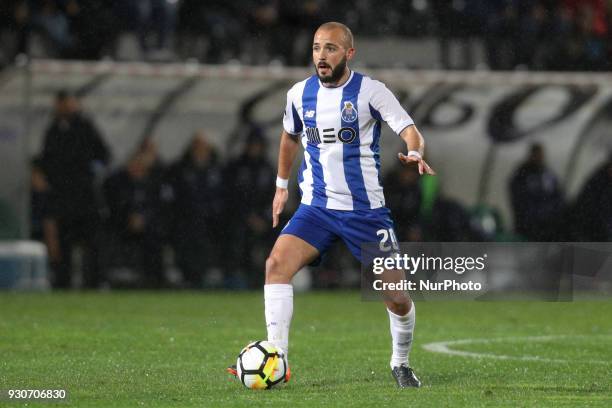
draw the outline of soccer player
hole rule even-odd
[[[411,118],[384,84],[351,70],[347,64],[354,56],[353,36],[349,28],[338,22],[328,22],[319,27],[314,36],[312,52],[316,74],[296,84],[288,91],[279,151],[276,191],[273,202],[273,227],[277,226],[281,214],[288,199],[288,179],[300,142],[304,148],[304,158],[298,176],[301,199],[300,206],[281,232],[266,262],[266,273],[264,289],[266,326],[269,341],[288,353],[289,330],[293,311],[293,295],[292,278],[301,268],[318,260],[336,239],[342,239],[356,258],[362,262],[361,243],[380,242],[381,248],[397,247],[390,211],[385,207],[383,191],[380,181],[380,164],[379,141],[383,120],[406,142],[407,154],[399,153],[398,158],[403,164],[417,166],[420,174],[436,174],[423,159],[424,141]],[[411,346],[415,320],[415,306],[407,294],[402,294],[384,298],[389,314],[392,343],[391,370],[399,388],[420,387],[420,382],[409,366],[408,356]]]

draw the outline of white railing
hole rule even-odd
[[[312,73],[313,69],[276,66],[245,66],[237,64],[217,65],[204,65],[193,62],[177,63],[116,62],[108,61],[93,62],[49,60],[33,60],[30,67],[34,73],[53,74],[102,74],[147,76],[154,77],[196,77],[224,79],[275,79],[300,80]],[[363,72],[371,74],[384,81],[425,84],[445,83],[450,84],[473,84],[537,85],[599,85],[612,82],[612,73],[574,72],[548,72],[514,71],[505,72],[495,71],[455,71],[390,69],[376,70],[364,69]]]

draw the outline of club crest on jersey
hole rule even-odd
[[[344,101],[344,107],[342,110],[341,116],[343,121],[348,122],[353,122],[357,119],[357,115],[358,113],[354,106],[352,102],[348,101]]]

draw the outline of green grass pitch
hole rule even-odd
[[[152,293],[116,292],[100,293],[0,294],[0,389],[67,389],[70,398],[58,406],[91,407],[232,407],[343,406],[399,407],[550,406],[612,406],[612,301],[579,301],[564,303],[522,302],[421,302],[417,304],[417,322],[411,363],[425,385],[420,389],[396,390],[388,365],[390,346],[387,315],[382,304],[361,301],[358,292],[335,292],[296,294],[290,356],[293,378],[284,388],[267,391],[249,391],[224,372],[247,341],[265,338],[262,293]],[[495,355],[499,358],[449,355],[424,350],[426,343],[470,339],[478,341],[451,345],[452,350]],[[28,406],[50,407],[57,404],[28,402]],[[26,406],[3,399],[0,406]],[[524,336],[549,336],[530,340]]]

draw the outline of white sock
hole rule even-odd
[[[412,344],[413,334],[415,323],[415,306],[413,302],[409,313],[403,316],[399,316],[388,310],[390,322],[390,329],[392,340],[392,354],[390,364],[391,368],[409,364],[409,354]]]
[[[287,356],[288,350],[288,345],[289,331],[293,310],[293,287],[289,284],[266,284],[264,288],[265,314],[268,338],[268,341],[281,348]]]

